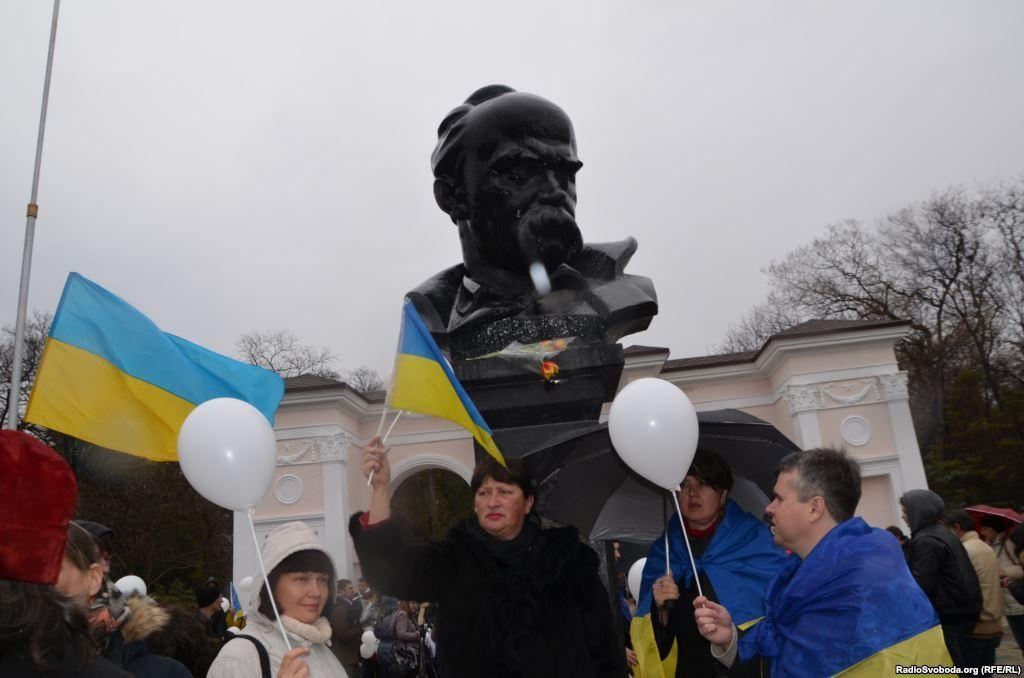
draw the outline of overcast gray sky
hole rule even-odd
[[[905,1],[641,2],[319,2],[68,0],[62,6],[45,148],[30,305],[53,311],[68,271],[79,271],[131,302],[166,330],[227,354],[240,333],[252,329],[290,328],[307,342],[329,345],[348,369],[363,363],[390,372],[402,294],[460,257],[456,229],[432,201],[429,159],[440,119],[477,87],[497,82],[547,97],[565,108],[575,123],[581,160],[578,217],[586,241],[606,241],[634,235],[641,246],[628,270],[655,279],[661,310],[648,332],[623,341],[670,347],[674,357],[706,354],[724,338],[727,328],[764,295],[762,267],[847,217],[871,222],[947,186],[984,183],[1024,174],[1024,3],[1014,0],[978,2]],[[44,0],[5,0],[0,15],[0,321],[13,324],[52,3]]]

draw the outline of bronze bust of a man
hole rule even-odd
[[[458,227],[464,261],[432,277],[409,294],[430,330],[454,358],[472,357],[497,350],[514,341],[525,343],[572,335],[583,343],[614,343],[624,335],[645,329],[658,308],[652,280],[623,272],[637,245],[633,237],[615,243],[585,244],[575,220],[577,170],[581,169],[572,123],[563,110],[546,99],[493,84],[477,91],[442,120],[432,158],[435,201]],[[537,284],[538,264],[542,269],[543,286]]]

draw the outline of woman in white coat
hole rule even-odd
[[[329,554],[318,542],[314,531],[303,522],[291,522],[282,525],[269,534],[263,546],[262,554],[273,596],[293,650],[288,653],[273,612],[266,585],[262,586],[251,602],[243,635],[251,636],[265,649],[269,657],[270,675],[279,678],[345,678],[345,671],[328,646],[332,633],[328,620],[331,604],[334,599],[335,569]],[[255,643],[238,637],[225,644],[210,668],[207,678],[250,678],[261,676],[260,652]]]

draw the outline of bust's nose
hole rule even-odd
[[[545,173],[543,184],[537,198],[537,202],[544,205],[559,207],[564,207],[572,211],[575,206],[574,190],[569,190],[573,187],[572,180],[561,176],[557,171],[549,169]]]

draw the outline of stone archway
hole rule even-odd
[[[405,543],[424,543],[429,540],[443,538],[450,528],[464,518],[472,514],[472,498],[469,486],[469,479],[448,465],[420,464],[413,468],[405,468],[402,473],[396,474],[392,485],[391,510],[401,529]]]

